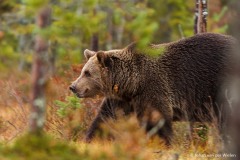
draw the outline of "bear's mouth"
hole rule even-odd
[[[84,94],[75,93],[75,95],[79,98],[85,98],[87,96],[82,95]]]
[[[75,93],[75,95],[79,98],[93,98],[95,96],[91,96],[86,94]]]
[[[99,96],[100,97],[101,97],[105,94],[100,93],[93,95],[83,94],[77,93],[73,93],[79,98],[94,98]]]

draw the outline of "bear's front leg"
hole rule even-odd
[[[115,110],[118,106],[119,103],[118,100],[111,99],[105,98],[102,103],[101,106],[101,108],[98,114],[90,126],[90,128],[88,130],[85,138],[85,142],[91,142],[91,141],[94,136],[96,132],[96,131],[100,131],[100,125],[106,121],[107,119],[112,118],[116,118],[115,111]]]

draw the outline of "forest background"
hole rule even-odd
[[[144,133],[138,128],[136,120],[132,118],[114,123],[109,122],[108,126],[103,127],[114,130],[114,135],[123,134],[113,142],[98,140],[91,144],[86,144],[81,141],[91,121],[96,114],[102,97],[80,100],[71,94],[67,87],[80,74],[82,65],[85,61],[83,54],[84,49],[101,50],[106,50],[122,48],[134,41],[138,41],[141,44],[170,42],[194,35],[195,1],[177,0],[0,0],[0,91],[0,127],[1,159],[13,159],[23,154],[23,159],[49,159],[63,157],[62,159],[77,159],[82,156],[86,159],[147,159],[163,157],[178,157],[186,159],[194,159],[189,154],[198,153],[216,153],[221,146],[217,139],[214,131],[203,129],[196,127],[196,131],[194,144],[185,144],[188,134],[186,124],[176,125],[177,132],[182,132],[183,137],[176,137],[173,149],[167,149],[162,146],[165,154],[159,152],[159,144],[154,141],[146,142],[144,138],[139,141],[139,137],[144,137]],[[34,47],[36,35],[40,35],[47,40],[48,72],[49,79],[47,83],[46,92],[47,102],[46,121],[44,129],[48,136],[44,139],[24,137],[29,127],[29,118],[31,107],[31,93],[33,54],[37,51]],[[233,6],[226,0],[209,0],[208,5],[208,11],[207,28],[208,32],[232,34],[230,24]],[[43,7],[50,8],[48,27],[40,28],[37,24],[37,16]],[[210,136],[206,137],[204,132],[208,132]],[[61,143],[57,140],[69,142]],[[48,152],[45,150],[55,150]]]

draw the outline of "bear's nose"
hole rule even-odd
[[[72,85],[68,87],[70,88],[69,89],[74,93],[76,93],[76,87]]]

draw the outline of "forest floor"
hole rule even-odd
[[[77,77],[81,66],[73,66],[72,69],[61,73],[61,76],[55,76],[50,79],[47,89],[47,105],[46,122],[44,130],[50,137],[48,149],[46,152],[35,146],[31,147],[34,143],[38,144],[38,141],[25,136],[28,130],[28,123],[30,108],[31,74],[17,71],[11,71],[10,74],[1,74],[0,81],[1,94],[0,99],[0,159],[7,160],[14,159],[37,159],[30,154],[36,154],[39,160],[45,156],[49,158],[46,159],[59,159],[54,156],[55,152],[50,152],[51,148],[59,148],[59,146],[54,144],[58,142],[63,142],[74,149],[67,152],[60,159],[69,159],[69,156],[74,156],[70,159],[93,159],[111,159],[115,160],[122,159],[134,159],[138,160],[161,159],[180,159],[184,160],[205,159],[224,159],[222,155],[218,154],[221,149],[221,142],[215,127],[208,123],[207,128],[199,124],[194,125],[194,132],[190,135],[189,122],[178,122],[174,123],[174,135],[173,142],[171,147],[166,147],[161,139],[157,137],[148,139],[143,130],[139,127],[135,116],[126,117],[116,121],[109,121],[103,127],[106,133],[102,136],[106,138],[96,138],[92,143],[87,144],[82,141],[85,132],[98,110],[99,103],[101,102],[101,96],[94,99],[87,99],[81,100],[77,99],[80,105],[79,107],[72,106],[74,102],[71,100],[76,100],[68,89],[69,83]],[[114,135],[114,140],[108,140],[108,134]],[[60,156],[64,149],[63,145],[59,145],[62,151],[56,153]],[[18,144],[30,145],[29,152],[26,147]],[[30,144],[23,142],[24,136]],[[24,152],[21,148],[25,148]]]

